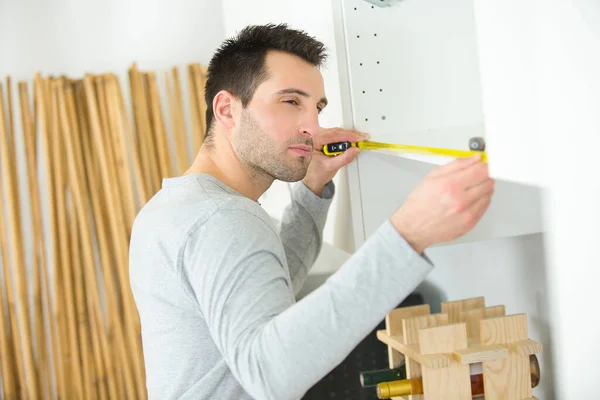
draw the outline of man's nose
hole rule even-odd
[[[308,137],[313,137],[318,132],[319,128],[319,118],[318,111],[316,110],[313,112],[308,112],[305,117],[303,123],[301,127],[301,133]]]

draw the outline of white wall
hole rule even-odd
[[[125,2],[114,0],[95,1],[87,0],[57,0],[53,1],[33,0],[7,1],[0,2],[0,47],[2,54],[0,61],[0,76],[12,74],[15,79],[31,79],[34,73],[39,71],[45,74],[61,74],[79,75],[85,72],[101,73],[106,71],[125,72],[132,62],[137,61],[142,69],[166,68],[190,62],[206,62],[223,37],[222,9],[218,2],[208,1],[176,0],[171,2],[134,0]]]
[[[551,298],[555,364],[560,367],[557,386],[557,398],[564,399],[586,398],[593,399],[599,398],[597,367],[600,354],[600,328],[597,297],[600,278],[598,252],[600,233],[598,229],[600,218],[600,181],[598,177],[598,151],[600,144],[600,49],[600,3],[595,0],[575,0],[568,2],[552,0],[537,8],[538,29],[542,34],[538,49],[539,97],[537,101],[541,116],[538,127],[540,136],[544,134],[542,163],[551,179],[549,193],[544,204],[549,230],[547,240],[549,291]]]

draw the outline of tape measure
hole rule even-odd
[[[485,152],[485,141],[479,137],[469,139],[469,146],[470,150],[459,150],[407,145],[385,143],[366,141],[353,142],[347,141],[327,144],[323,146],[323,154],[330,156],[334,156],[342,153],[352,147],[357,147],[366,150],[388,150],[416,154],[434,155],[458,158],[469,158],[478,154],[482,155],[482,161],[487,162],[487,156]]]

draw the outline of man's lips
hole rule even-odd
[[[297,153],[302,155],[307,156],[311,154],[313,149],[312,148],[311,146],[303,145],[294,145],[296,146],[291,146],[290,149],[291,150]]]

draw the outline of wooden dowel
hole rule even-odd
[[[132,122],[133,126],[132,133],[134,137],[133,142],[138,155],[145,187],[148,194],[153,192],[152,184],[152,171],[150,170],[148,154],[145,151],[145,145],[143,142],[143,137],[141,131],[142,125],[140,107],[141,107],[141,103],[139,99],[137,87],[138,87],[137,77],[138,73],[136,65],[134,64],[128,69],[128,81],[132,106],[133,120]]]
[[[65,301],[68,338],[68,346],[65,360],[70,378],[74,397],[79,398],[83,397],[83,392],[78,338],[76,321],[75,302],[73,283],[73,267],[71,261],[68,228],[68,215],[66,193],[69,169],[66,163],[66,151],[64,147],[64,127],[60,119],[60,108],[59,97],[61,88],[59,81],[53,79],[51,83],[52,103],[52,109],[56,111],[56,131],[52,141],[53,147],[53,162],[55,166],[55,190],[57,203],[59,238],[61,261],[61,269],[63,280],[63,294]]]
[[[20,341],[20,354],[23,358],[24,370],[24,375],[27,391],[27,396],[38,399],[39,393],[31,343],[31,335],[29,315],[29,301],[26,283],[26,268],[24,256],[22,232],[20,228],[19,201],[19,195],[16,189],[17,185],[14,177],[16,176],[15,165],[11,163],[13,159],[10,153],[14,153],[14,147],[9,147],[8,134],[5,129],[6,121],[2,86],[0,85],[0,137],[0,155],[4,188],[6,195],[6,203],[8,215],[10,244],[11,258],[13,262],[13,281],[16,288],[18,316],[17,320],[18,332],[13,336]],[[7,287],[11,285],[11,279],[6,282]]]
[[[126,150],[122,122],[122,118],[120,115],[120,109],[118,95],[115,85],[117,85],[114,79],[107,77],[106,84],[106,92],[107,104],[109,111],[113,118],[114,126],[114,141],[120,149],[121,157],[126,158]],[[135,331],[135,326],[126,326],[125,331],[128,335],[126,340],[128,344],[128,348],[131,353],[133,365],[132,365],[138,390],[140,394],[145,392],[145,379],[143,371],[144,366],[141,354],[141,346],[139,343],[138,336]],[[125,221],[125,225],[127,232],[127,237],[129,237],[131,228],[136,212],[133,196],[133,184],[130,179],[122,179],[123,185],[129,194],[124,197],[122,207],[126,207],[130,209],[130,219]],[[119,167],[118,173],[122,178],[131,177],[131,172],[127,165],[123,162]],[[123,293],[129,294],[130,290],[129,285],[122,287]],[[130,307],[136,312],[135,307],[132,300]],[[123,261],[125,269],[128,264],[128,259]],[[125,370],[125,375],[129,372]]]
[[[122,214],[118,212],[110,212],[109,218],[117,263],[119,276],[119,282],[122,287],[121,293],[124,307],[124,320],[130,322],[135,327],[135,331],[140,332],[139,320],[129,285],[128,276],[128,241],[125,235],[124,225]],[[94,101],[93,88],[90,75],[85,77],[84,83],[90,126],[91,135],[94,142],[94,147],[98,152],[101,165],[106,165],[107,161],[105,145],[102,140],[99,125],[97,106]],[[117,197],[114,192],[114,187],[111,181],[106,168],[100,168],[103,188],[107,201],[111,206],[109,209],[113,210],[118,208]]]
[[[189,168],[189,159],[187,149],[186,135],[185,128],[185,123],[182,106],[181,91],[181,85],[178,67],[172,67],[172,74],[173,84],[171,85],[168,72],[165,70],[165,83],[168,96],[172,131],[175,145],[177,162],[177,172],[180,176]]]
[[[120,362],[116,363],[115,374],[111,379],[113,380],[118,392],[118,398],[127,398],[126,392],[120,378],[122,374],[119,368],[122,364],[127,367],[130,363],[122,359],[123,355],[115,344],[116,340],[116,331],[122,327],[119,313],[118,296],[114,282],[117,275],[113,268],[112,256],[109,249],[110,245],[107,232],[108,218],[102,211],[108,207],[103,196],[97,196],[96,193],[102,190],[98,168],[101,168],[97,155],[93,150],[90,136],[89,119],[86,114],[85,94],[83,90],[83,85],[78,85],[76,89],[76,107],[81,129],[81,138],[82,154],[87,155],[82,158],[84,165],[83,170],[86,174],[87,189],[92,206],[92,210],[101,266],[103,271],[105,299],[107,308],[106,329],[109,345],[112,351],[112,357]],[[107,399],[106,393],[100,390],[100,399]],[[102,371],[103,379],[106,382],[106,373]],[[99,376],[101,366],[96,366]],[[96,357],[97,362],[102,357]]]
[[[150,191],[145,182],[138,150],[134,143],[134,137],[132,128],[128,116],[119,82],[115,76],[115,82],[116,96],[118,101],[120,114],[123,125],[124,135],[125,154],[131,154],[137,190],[141,205],[145,204],[149,198]]]
[[[123,123],[124,123],[121,111],[116,87],[119,83],[114,81],[117,78],[111,75],[106,75],[104,81],[108,112],[111,122],[112,128],[110,134],[106,136],[112,137],[113,149],[115,157],[115,166],[116,178],[121,182],[121,195],[122,207],[125,211],[125,225],[127,238],[129,237],[135,216],[137,212],[134,190],[134,183],[132,180],[131,164],[129,162]]]
[[[122,160],[118,159],[115,147],[113,131],[115,130],[114,119],[108,106],[108,96],[104,76],[93,76],[96,93],[97,102],[96,104],[99,112],[101,131],[100,139],[103,141],[105,152],[106,162],[102,167],[106,169],[112,184],[117,186],[115,193],[121,194],[126,191],[123,181],[124,178],[119,175],[117,169]],[[124,206],[124,204],[119,204],[118,209],[112,209],[112,212],[121,212],[124,220],[128,220],[131,212],[130,208]]]
[[[47,193],[49,213],[47,215],[48,225],[50,233],[48,246],[52,257],[50,261],[54,279],[54,289],[51,293],[48,277],[48,268],[42,276],[46,290],[47,301],[51,294],[54,301],[47,303],[50,309],[49,324],[49,329],[51,333],[52,353],[52,361],[56,382],[56,391],[59,398],[63,399],[68,397],[68,393],[64,368],[63,354],[64,354],[63,342],[61,338],[67,330],[63,328],[62,303],[62,291],[56,289],[61,282],[61,277],[58,269],[59,257],[59,252],[57,239],[58,235],[56,220],[56,210],[53,177],[50,140],[51,133],[50,110],[47,93],[48,85],[47,81],[42,79],[39,73],[34,77],[34,85],[36,118],[40,133],[40,145],[42,146]]]
[[[5,312],[4,295],[4,290],[3,285],[0,285],[0,352],[2,355],[0,358],[0,364],[4,394],[7,399],[15,400],[21,398],[15,362],[15,355],[12,340],[12,335],[10,321],[6,322],[7,316]],[[0,254],[3,268],[6,272],[9,268],[7,251],[8,247],[6,236],[5,218],[2,205],[0,207]],[[0,184],[0,204],[3,204],[4,190]],[[0,126],[0,134],[5,134]],[[1,103],[0,107],[4,107]]]
[[[90,374],[90,366],[93,355],[90,340],[90,332],[85,298],[93,293],[94,288],[87,288],[84,282],[83,274],[91,274],[95,276],[93,265],[88,265],[82,259],[80,249],[81,245],[80,235],[78,231],[80,227],[78,221],[77,205],[73,205],[69,217],[69,227],[71,251],[71,260],[73,279],[76,320],[80,358],[77,362],[80,366],[82,378],[82,389],[86,399],[91,399],[93,395],[92,378]],[[79,182],[73,179],[73,174],[78,172],[73,170],[71,157],[78,157],[78,149],[69,146],[72,134],[78,135],[78,126],[73,114],[66,110],[66,92],[70,93],[69,86],[64,79],[58,84],[60,85],[57,92],[61,117],[61,122],[63,137],[65,139],[69,173],[68,179],[72,202]]]
[[[34,327],[36,348],[38,353],[38,369],[40,380],[40,389],[44,398],[51,397],[51,380],[48,357],[48,351],[45,338],[46,329],[42,288],[42,276],[45,272],[45,265],[44,242],[39,191],[36,183],[37,179],[37,170],[35,148],[35,125],[31,110],[27,82],[19,82],[19,94],[23,132],[23,138],[25,146],[26,165],[32,218],[33,248],[33,294],[35,318],[35,323]]]
[[[188,82],[189,98],[192,130],[191,128],[192,136],[192,150],[194,158],[200,148],[202,139],[202,132],[200,110],[200,100],[198,96],[196,80],[197,80],[196,74],[196,70],[193,64],[189,64],[188,67]]]
[[[133,106],[136,124],[136,132],[142,164],[147,180],[146,186],[150,189],[149,194],[150,196],[156,192],[160,186],[160,182],[161,178],[159,169],[158,158],[153,138],[149,112],[148,100],[145,93],[145,86],[143,74],[133,65],[129,72],[132,91]]]
[[[121,290],[126,294],[130,291],[129,286],[126,282],[126,267],[128,263],[128,242],[126,234],[126,217],[120,195],[123,190],[120,184],[121,180],[117,178],[114,158],[112,154],[112,145],[109,132],[100,130],[96,134],[92,128],[90,132],[93,140],[97,142],[94,148],[99,157],[101,177],[99,189],[106,197],[106,210],[118,210],[113,212],[108,212],[110,227],[112,231],[113,248],[117,262],[115,266],[118,272],[118,279],[121,285]],[[101,93],[97,94],[98,103],[88,103],[88,107],[94,107],[97,111],[98,117],[107,119],[103,125],[111,129],[106,100],[106,88],[102,85],[98,85],[98,77],[95,77],[95,90]],[[129,316],[134,306],[132,300],[125,295],[122,299],[124,321],[129,320],[124,316]],[[119,183],[118,188],[115,187],[115,183]],[[90,128],[94,127],[90,123]]]
[[[66,90],[66,106],[69,117],[73,120],[78,118],[80,131],[69,132],[69,139],[70,153],[72,157],[71,163],[75,164],[72,180],[77,183],[74,186],[76,192],[74,196],[77,202],[77,211],[80,222],[80,237],[84,250],[83,265],[86,269],[83,287],[88,287],[94,297],[86,295],[85,304],[89,322],[94,364],[93,368],[97,374],[93,377],[100,399],[115,395],[116,391],[116,383],[117,378],[110,359],[111,333],[106,329],[100,307],[99,288],[95,278],[96,274],[95,260],[91,256],[90,243],[93,234],[86,216],[90,199],[96,198],[95,187],[92,191],[86,183],[82,159],[91,157],[91,154],[85,154],[81,143],[88,135],[88,125],[86,109],[86,101],[83,91],[83,82],[77,82],[77,103],[72,90]],[[103,273],[104,282],[108,282],[110,278]],[[105,298],[112,295],[105,292]],[[88,277],[88,273],[94,276]]]
[[[7,98],[6,99],[8,107],[8,114],[6,117],[8,123],[7,128],[8,140],[8,144],[11,149],[16,149],[16,143],[14,142],[15,138],[14,129],[13,104],[12,97],[12,80],[10,76],[7,76],[6,78]],[[11,162],[16,166],[16,153],[11,152],[11,156],[13,158]],[[14,182],[16,185],[16,170],[14,170]]]
[[[207,68],[203,66],[202,68],[200,64],[196,64],[197,72],[198,77],[199,75],[198,95],[200,108],[199,106],[200,115],[199,118],[200,119],[201,137],[201,143],[203,143],[206,136],[206,120],[207,104],[205,98],[205,89],[207,78]]]
[[[77,222],[81,227],[83,259],[82,267],[86,270],[83,274],[86,283],[80,282],[85,288],[85,300],[87,304],[87,310],[91,318],[97,321],[95,334],[99,337],[100,348],[95,349],[95,353],[106,360],[111,358],[107,346],[106,332],[103,326],[103,318],[101,310],[96,270],[93,254],[91,225],[89,225],[88,204],[84,197],[84,190],[83,173],[80,161],[81,152],[74,144],[74,134],[71,128],[70,119],[63,87],[58,92],[59,109],[67,153],[67,161],[69,168],[69,177],[71,184],[71,193],[73,197],[74,211]]]
[[[155,143],[157,147],[157,152],[160,165],[161,178],[174,177],[173,166],[166,134],[158,90],[155,72],[144,73],[148,89],[148,95],[150,103],[152,127]]]
[[[92,399],[92,378],[90,374],[90,363],[93,358],[93,353],[90,347],[89,337],[88,316],[86,310],[86,300],[84,296],[84,284],[82,274],[83,265],[79,248],[81,244],[79,239],[78,224],[76,213],[70,216],[69,227],[73,272],[73,280],[75,291],[74,301],[76,306],[77,324],[80,361],[84,399]]]
[[[72,397],[75,391],[72,375],[73,368],[71,358],[72,343],[70,339],[70,325],[69,310],[71,301],[65,294],[65,287],[67,278],[65,274],[65,247],[64,240],[61,236],[64,232],[62,213],[64,212],[64,193],[61,189],[63,180],[58,178],[63,175],[62,167],[58,169],[56,151],[59,133],[58,107],[54,94],[52,78],[46,78],[45,83],[45,99],[49,113],[48,117],[49,147],[49,161],[51,165],[54,201],[53,205],[55,215],[56,253],[54,281],[54,291],[60,302],[58,315],[60,326],[59,336],[65,386],[65,394]]]

